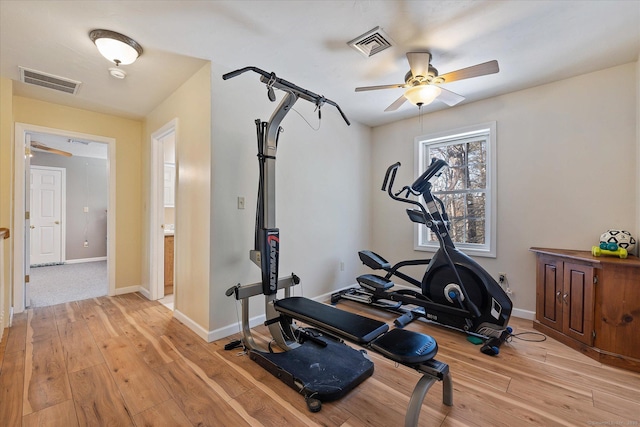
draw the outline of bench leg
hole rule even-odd
[[[453,383],[451,377],[451,373],[447,372],[443,379],[443,403],[447,406],[453,406]]]
[[[405,427],[417,427],[422,405],[425,397],[431,387],[439,378],[426,374],[424,374],[418,382],[412,394],[407,410],[405,418]],[[448,406],[453,406],[453,385],[450,373],[447,372],[443,379],[443,403]]]

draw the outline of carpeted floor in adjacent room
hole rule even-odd
[[[30,268],[30,291],[31,307],[42,307],[107,295],[108,291],[107,266],[106,260],[93,262],[37,267]]]

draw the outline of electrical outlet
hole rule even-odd
[[[506,281],[506,273],[502,272],[500,272],[499,275],[499,282],[500,284],[504,284]]]
[[[237,201],[238,209],[245,209],[245,198],[241,196],[238,196]]]

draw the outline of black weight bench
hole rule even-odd
[[[452,407],[453,387],[448,365],[434,359],[438,349],[436,341],[428,335],[402,329],[389,329],[388,324],[302,297],[291,297],[274,301],[274,308],[280,314],[300,321],[376,352],[397,363],[413,368],[423,375],[415,387],[410,400],[405,419],[405,426],[417,426],[421,405],[430,387],[437,381],[443,381],[443,404]]]

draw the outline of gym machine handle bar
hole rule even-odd
[[[320,107],[325,103],[332,105],[337,108],[337,109],[348,126],[351,124],[337,103],[317,94],[302,88],[288,81],[278,77],[276,77],[275,73],[269,73],[256,67],[249,66],[225,74],[221,77],[225,80],[235,77],[247,71],[252,71],[261,75],[260,81],[270,86],[275,86],[280,89],[290,91],[294,93],[298,96]]]

